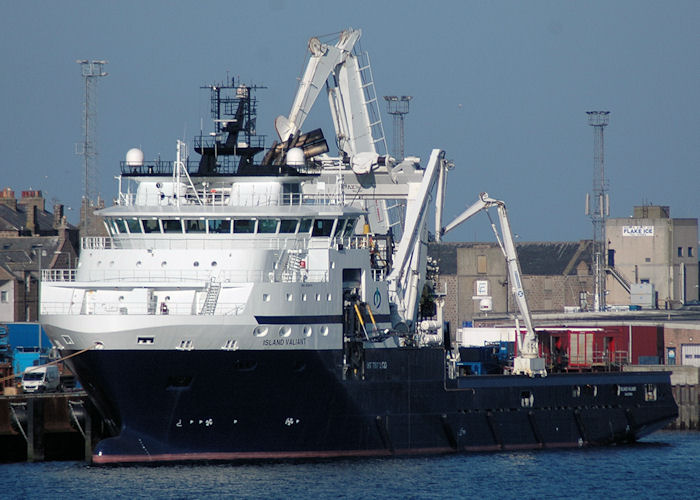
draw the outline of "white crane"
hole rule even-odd
[[[361,67],[358,58],[353,52],[353,48],[361,36],[361,31],[349,28],[341,33],[335,45],[323,44],[316,36],[310,39],[308,45],[310,58],[300,83],[288,117],[278,116],[275,121],[275,127],[282,142],[299,132],[324,85],[327,91],[339,149],[352,158],[358,155],[376,155],[375,143],[385,139],[372,137],[372,125],[368,105],[370,100],[377,101],[366,95],[366,88],[372,85],[362,73],[367,67]]]
[[[497,208],[501,229],[500,237],[493,221],[491,225],[506,260],[511,288],[517,306],[525,323],[526,332],[523,338],[521,335],[516,321],[516,336],[519,346],[518,355],[514,361],[514,374],[547,376],[544,359],[539,356],[538,341],[533,325],[521,280],[521,275],[519,263],[507,214],[505,202],[488,197],[488,193],[480,193],[478,201],[468,208],[440,231],[440,237],[481,211],[493,207]]]

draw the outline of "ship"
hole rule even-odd
[[[312,37],[308,45],[308,62],[289,114],[274,120],[278,138],[268,148],[256,129],[258,87],[232,79],[209,86],[214,131],[194,138],[195,159],[190,159],[186,143],[177,140],[175,161],[145,161],[141,149],[130,149],[120,167],[118,196],[113,206],[99,210],[109,236],[83,236],[77,269],[42,271],[40,320],[53,345],[75,373],[103,417],[108,437],[96,444],[91,461],[96,464],[213,460],[301,459],[451,453],[492,450],[576,447],[632,442],[669,424],[677,415],[668,372],[548,373],[527,305],[504,202],[481,193],[474,204],[450,224],[441,224],[448,171],[454,166],[442,149],[433,149],[424,167],[417,157],[393,158],[387,151],[369,59],[357,46],[362,31],[349,28],[330,41]],[[470,369],[467,352],[443,320],[441,295],[434,292],[435,315],[422,318],[419,306],[427,278],[427,240],[441,236],[476,213],[491,209],[498,211],[502,245],[519,314],[516,319],[517,352],[485,374]],[[301,129],[319,93],[326,88],[339,154],[332,156],[321,128],[305,132]],[[427,227],[433,199],[435,224],[432,236]]]

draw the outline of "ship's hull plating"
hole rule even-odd
[[[506,375],[447,378],[442,348],[365,350],[364,377],[344,368],[342,351],[90,351],[72,359],[83,384],[120,434],[98,443],[92,460],[97,463],[185,460],[217,460],[357,456],[582,446],[632,441],[661,428],[678,415],[667,373],[562,374],[539,378]]]

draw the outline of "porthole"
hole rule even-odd
[[[262,337],[266,336],[268,332],[268,328],[264,326],[257,326],[253,331],[254,336],[258,337]]]
[[[303,331],[303,335],[308,338],[309,337],[312,335],[312,327],[307,325],[308,326],[304,326]]]
[[[316,294],[316,301],[321,301],[321,294]]]
[[[211,263],[211,267],[216,267],[218,265],[217,261],[212,261]]]
[[[270,296],[269,294],[265,293],[264,293],[262,297],[263,302],[270,302],[271,297]]]
[[[142,262],[141,261],[137,261],[136,263],[136,267],[138,268],[142,266]]]
[[[199,267],[199,263],[198,261],[194,261],[193,264],[194,267]]]
[[[329,292],[329,294],[327,294],[327,301],[330,301],[328,302],[332,301],[332,296]]]
[[[291,334],[291,327],[286,325],[279,328],[279,336],[282,337],[289,337]]]
[[[163,268],[167,267],[167,261],[162,261],[161,263],[161,267]]]
[[[286,299],[289,303],[290,302],[293,300],[293,294],[291,293],[287,293],[286,295]]]
[[[303,293],[301,297],[302,302],[303,301],[307,301],[307,294],[305,293]]]
[[[320,334],[323,336],[327,336],[329,331],[327,326],[323,325],[325,326],[321,326],[320,330]]]

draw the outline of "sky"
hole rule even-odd
[[[258,133],[266,134],[268,146],[275,138],[274,117],[288,114],[304,66],[308,39],[350,27],[362,29],[361,48],[370,54],[377,95],[412,95],[405,123],[405,153],[427,160],[433,147],[443,149],[456,166],[449,174],[444,220],[448,223],[484,191],[507,202],[512,228],[520,241],[573,241],[592,238],[592,223],[584,213],[585,196],[593,184],[593,128],[588,125],[586,111],[610,110],[610,123],[605,129],[605,168],[610,190],[610,217],[629,217],[637,204],[670,205],[672,217],[700,218],[700,2],[696,0],[480,1],[324,1],[310,0],[210,1],[154,0],[22,1],[0,0],[0,188],[42,189],[48,205],[64,203],[70,221],[77,224],[83,187],[83,159],[74,152],[82,137],[84,86],[78,59],[106,60],[108,76],[99,79],[95,98],[97,159],[94,173],[98,190],[109,206],[116,194],[119,163],[131,147],[141,147],[147,160],[175,158],[176,141],[210,130],[209,93],[199,87],[234,77],[266,88],[258,92]],[[492,241],[486,217],[466,223],[448,235],[447,241]],[[329,138],[333,133],[326,99],[321,95],[304,128],[322,127]],[[392,123],[382,100],[381,107],[387,139],[392,140]]]

